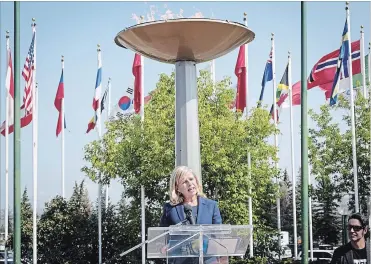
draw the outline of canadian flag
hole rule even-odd
[[[7,117],[6,117],[8,122],[9,132],[7,133],[12,133],[13,131],[14,119],[14,82],[13,73],[12,62],[11,49],[9,48],[7,49],[8,57],[8,64],[6,77],[6,81],[5,83],[7,91],[7,99],[8,107],[6,111],[7,113]],[[1,133],[5,136],[5,129],[6,125],[4,121],[0,129]]]

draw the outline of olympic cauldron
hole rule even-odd
[[[161,20],[138,24],[125,29],[119,32],[115,38],[115,42],[118,46],[129,49],[148,58],[165,63],[175,64],[176,109],[175,132],[176,160],[176,166],[185,165],[191,168],[201,180],[200,147],[198,109],[197,81],[196,64],[209,61],[215,59],[224,55],[244,44],[251,42],[255,38],[255,34],[243,24],[238,23],[225,20],[198,18],[180,18],[178,19]]]

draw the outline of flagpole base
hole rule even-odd
[[[196,67],[196,62],[192,61],[179,61],[175,63],[175,84],[176,88],[175,117],[176,117],[175,124],[176,129],[175,138],[176,160],[176,166],[184,165],[190,167],[201,180],[200,142],[199,130],[198,107],[197,74]]]

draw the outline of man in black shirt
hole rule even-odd
[[[331,264],[370,264],[370,253],[369,244],[366,240],[366,233],[368,236],[368,221],[361,216],[361,215],[357,213],[350,216],[348,220],[348,224],[347,229],[350,242],[336,249],[332,259]]]

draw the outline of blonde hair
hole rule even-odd
[[[170,200],[170,204],[175,205],[176,205],[183,202],[183,197],[181,193],[177,191],[178,184],[180,179],[187,174],[190,173],[195,177],[197,184],[197,195],[200,196],[206,197],[204,193],[203,192],[202,187],[200,183],[200,181],[198,177],[191,169],[186,166],[179,166],[174,169],[170,178],[169,191]]]

